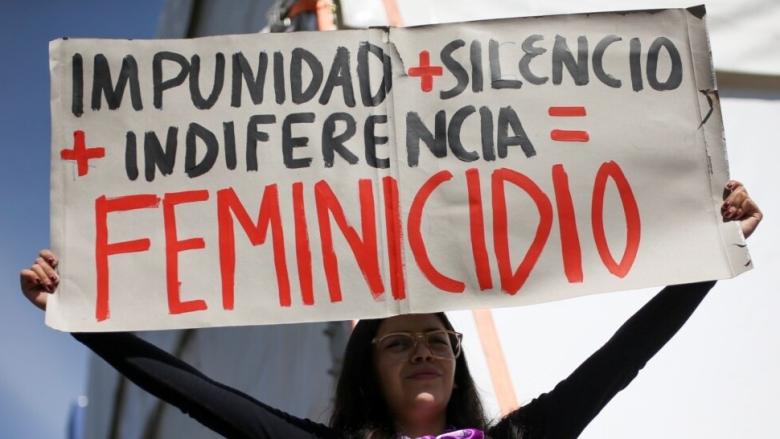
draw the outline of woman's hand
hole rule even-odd
[[[45,249],[40,252],[38,257],[30,268],[24,269],[20,272],[20,281],[23,294],[35,305],[42,310],[46,310],[46,303],[49,295],[55,291],[59,283],[59,277],[56,271],[58,263],[57,257],[49,249]]]
[[[748,194],[742,183],[732,180],[726,184],[724,191],[724,202],[720,209],[725,222],[732,221],[740,221],[741,230],[745,238],[748,238],[754,231],[764,216],[755,202]]]

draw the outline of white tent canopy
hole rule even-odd
[[[619,1],[613,0],[560,0],[554,1],[538,0],[510,1],[426,0],[341,0],[342,14],[346,26],[355,28],[401,24],[405,26],[510,17],[605,11],[688,7],[696,4],[672,0]],[[716,70],[762,75],[780,75],[780,2],[773,0],[745,0],[737,2],[725,0],[711,0],[706,3],[708,22]],[[401,23],[393,23],[392,14],[385,13],[388,8],[397,10]]]

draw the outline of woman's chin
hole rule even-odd
[[[415,395],[413,404],[415,412],[419,414],[427,414],[439,412],[444,407],[446,407],[447,403],[440,395],[431,392],[423,391]]]
[[[407,395],[411,396],[411,401],[416,409],[423,409],[428,408],[439,409],[442,407],[447,405],[450,395],[437,383],[430,382],[432,383],[418,383],[418,385],[411,388],[407,388]]]
[[[437,398],[433,394],[429,392],[421,392],[416,395],[415,399],[415,403],[422,406],[429,405],[433,405],[437,402]]]

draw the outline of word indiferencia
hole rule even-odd
[[[258,171],[260,164],[282,165],[288,169],[312,168],[315,156],[321,160],[315,163],[330,169],[337,160],[352,165],[364,164],[373,168],[383,169],[391,166],[389,146],[388,117],[382,114],[367,115],[361,121],[348,112],[334,112],[321,119],[313,112],[295,112],[278,116],[274,114],[256,114],[241,122],[233,120],[224,122],[216,129],[192,122],[183,131],[177,126],[169,126],[163,139],[154,131],[143,132],[143,140],[133,131],[127,131],[125,138],[125,170],[127,178],[132,181],[138,178],[142,166],[144,178],[151,182],[159,175],[165,176],[173,174],[178,166],[190,178],[197,178],[214,169],[221,160],[226,170],[235,171],[241,161],[245,171]],[[403,122],[407,166],[418,167],[423,143],[432,156],[441,159],[451,154],[462,162],[487,161],[507,158],[511,147],[519,147],[526,158],[535,157],[536,151],[514,108],[509,105],[493,109],[487,106],[476,107],[470,104],[452,111],[439,110],[427,124],[417,112],[408,111]],[[475,145],[465,145],[461,138],[464,125],[470,118],[479,127],[480,141]],[[270,161],[280,155],[281,164]],[[184,149],[184,161],[180,156]]]

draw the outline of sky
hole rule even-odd
[[[28,303],[19,290],[18,271],[32,264],[39,249],[47,247],[49,242],[49,170],[50,132],[48,42],[59,37],[150,38],[155,35],[159,16],[164,2],[160,0],[146,0],[137,2],[40,0],[11,1],[5,0],[0,13],[0,51],[4,58],[0,72],[0,131],[4,134],[0,144],[3,158],[0,162],[0,199],[5,207],[0,213],[0,359],[0,438],[64,438],[69,407],[83,391],[86,378],[87,350],[69,336],[45,327],[42,313]]]

